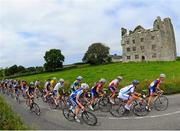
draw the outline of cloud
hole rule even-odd
[[[152,28],[153,21],[157,16],[161,16],[162,18],[169,17],[171,18],[175,29],[176,39],[178,53],[180,56],[180,38],[177,36],[180,32],[180,13],[179,14],[180,1],[176,0],[157,0],[159,1],[151,0],[148,1],[140,0],[89,0],[21,0],[0,0],[0,6],[1,10],[0,15],[0,46],[1,50],[0,55],[0,66],[6,67],[14,64],[18,64],[26,66],[30,66],[43,65],[44,61],[43,57],[45,52],[46,51],[52,48],[59,48],[65,56],[65,63],[72,63],[77,61],[81,61],[82,58],[89,45],[94,42],[101,42],[110,47],[112,55],[114,53],[121,54],[122,51],[120,43],[121,40],[120,35],[120,28],[123,27],[133,30],[139,24],[146,28]]]

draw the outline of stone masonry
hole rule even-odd
[[[156,17],[158,18],[154,21],[153,28],[154,29],[145,29],[141,26],[140,25],[138,26],[132,31],[127,32],[127,29],[123,28],[121,28],[121,34],[122,38],[121,43],[123,49],[123,53],[122,58],[123,56],[123,62],[136,61],[172,61],[176,60],[176,45],[174,31],[172,23],[170,18],[166,18],[162,21],[160,17]]]

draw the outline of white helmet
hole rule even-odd
[[[124,78],[122,76],[118,76],[117,79],[122,80]]]
[[[160,74],[161,79],[162,78],[165,78],[167,76],[164,74]]]
[[[106,79],[102,78],[99,80],[99,82],[104,83],[106,83]]]
[[[60,82],[64,82],[64,79],[60,78],[59,81]]]
[[[81,86],[81,88],[86,89],[90,88],[89,87],[89,85],[85,83],[82,83]]]
[[[80,80],[84,79],[83,78],[82,76],[79,76],[75,79]]]

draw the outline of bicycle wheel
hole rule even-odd
[[[139,101],[141,102],[137,102],[133,107],[133,113],[138,116],[144,116],[148,114],[148,110],[146,109],[147,103],[144,101]]]
[[[35,113],[35,114],[39,116],[40,114],[40,110],[39,106],[35,103],[32,103],[31,107],[30,105],[30,110]]]
[[[124,107],[124,104],[118,104],[120,105],[114,104],[116,105],[113,105],[110,111],[110,114],[115,117],[122,117],[124,114],[126,110]]]
[[[83,121],[88,125],[89,125],[93,126],[97,124],[97,118],[93,113],[88,111],[84,111],[83,113],[82,111],[82,116],[81,116]]]
[[[72,112],[73,111],[68,108],[70,107],[65,107],[67,108],[63,108],[63,114],[66,119],[70,121],[74,121],[75,119],[75,114]]]
[[[162,95],[163,96],[159,96],[156,100],[155,99],[154,106],[157,111],[163,111],[167,109],[168,107],[168,102],[169,104],[168,99],[167,97]]]
[[[104,97],[100,100],[99,101],[98,106],[100,110],[100,111],[105,112],[109,112],[112,106],[112,104],[110,103],[108,98],[106,97]]]
[[[56,109],[57,106],[56,105],[53,98],[52,97],[49,101],[49,105],[51,109]]]
[[[16,96],[16,100],[20,105],[20,100],[19,96]]]

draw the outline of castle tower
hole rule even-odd
[[[127,30],[128,29],[122,28],[121,30],[121,34],[122,38],[121,43],[123,50],[123,62],[134,61],[172,61],[176,60],[176,47],[174,31],[170,18],[166,18],[162,21],[160,17],[156,17],[158,18],[154,21],[153,28],[154,29],[145,29],[141,26],[140,25],[135,28],[134,31],[129,31],[129,34]]]

